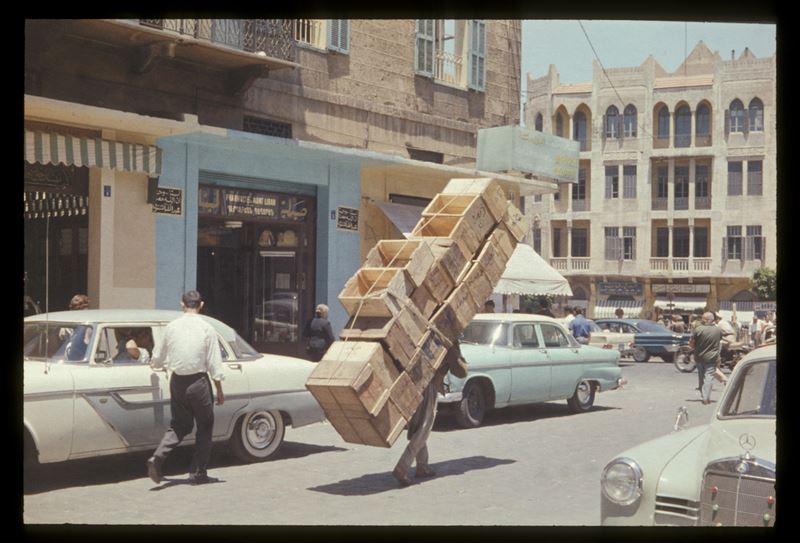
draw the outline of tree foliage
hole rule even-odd
[[[753,291],[760,300],[765,301],[771,301],[776,300],[776,271],[769,268],[760,268],[754,272],[752,279],[753,287]]]

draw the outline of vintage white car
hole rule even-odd
[[[603,525],[774,526],[776,506],[776,346],[768,346],[753,350],[734,368],[710,424],[683,430],[678,422],[673,433],[647,442],[623,452],[606,465],[601,476],[601,521]]]
[[[155,449],[170,422],[170,390],[167,372],[152,369],[145,360],[162,336],[166,324],[180,316],[180,311],[152,310],[83,310],[34,315],[24,319],[24,439],[26,463],[46,463],[134,451]],[[231,328],[217,320],[203,316],[217,331],[225,375],[223,386],[225,400],[222,406],[215,405],[214,441],[228,441],[234,455],[243,462],[262,461],[275,454],[282,442],[287,424],[296,427],[324,420],[324,412],[304,385],[315,364],[304,360],[281,356],[259,354]],[[139,359],[133,359],[125,348],[125,342],[132,336],[141,348]],[[193,432],[182,444],[193,444]]]

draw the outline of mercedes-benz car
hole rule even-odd
[[[597,392],[615,389],[625,383],[619,363],[619,351],[580,344],[557,320],[545,315],[508,314],[478,314],[465,329],[460,339],[460,348],[468,367],[467,378],[458,378],[449,373],[445,379],[446,393],[438,399],[444,408],[452,408],[460,425],[464,427],[480,426],[488,409],[566,399],[570,409],[577,413],[588,411],[593,406]]]
[[[686,429],[686,409],[679,410],[684,416],[682,421],[677,421],[673,433],[644,443],[622,452],[607,464],[601,474],[601,524],[606,525],[766,526],[774,526],[776,513],[776,349],[774,345],[756,349],[739,362],[730,376],[723,395],[709,423]]]
[[[169,378],[165,370],[153,370],[147,361],[163,334],[166,324],[182,315],[178,310],[83,310],[34,315],[24,319],[23,353],[24,363],[24,441],[26,465],[153,449],[158,445],[171,419]],[[324,420],[324,412],[304,385],[315,364],[301,359],[258,353],[230,327],[215,319],[200,315],[216,329],[223,361],[225,401],[222,406],[214,406],[213,440],[228,443],[235,457],[244,462],[262,461],[274,455],[283,441],[286,425],[296,427]],[[124,346],[129,338],[136,338],[140,353],[135,359]],[[194,443],[193,432],[182,443],[186,445]]]

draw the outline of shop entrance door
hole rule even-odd
[[[255,255],[254,294],[254,317],[252,331],[252,342],[259,351],[292,356],[301,356],[299,349],[303,323],[303,306],[301,302],[300,281],[303,275],[298,265],[298,256],[296,250],[286,249],[258,250]]]

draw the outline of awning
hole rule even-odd
[[[567,280],[547,263],[530,245],[519,243],[508,262],[499,282],[495,287],[494,292],[500,294],[515,294],[572,296],[572,291]]]
[[[677,296],[676,294],[670,302],[668,296],[657,296],[654,303],[654,307],[658,307],[662,309],[686,311],[693,311],[697,309],[703,310],[707,304],[707,298],[703,297]]]
[[[410,236],[414,228],[421,218],[423,207],[405,204],[401,204],[389,202],[381,202],[375,201],[376,205],[381,209],[386,216],[405,237]]]
[[[594,319],[605,318],[616,318],[615,312],[617,308],[622,308],[624,312],[623,318],[639,318],[643,306],[641,302],[633,300],[601,300],[596,303],[594,310]]]
[[[96,138],[90,138],[26,130],[24,134],[25,160],[30,163],[74,165],[80,167],[98,167],[146,174],[149,177],[157,177],[161,175],[162,152],[158,147],[139,144],[120,142]]]
[[[520,294],[572,296],[572,291],[567,280],[536,253],[532,247],[523,243],[519,243],[507,264],[506,268],[494,290],[498,294]],[[375,202],[387,217],[404,236],[408,237],[413,229],[420,219],[424,207],[386,202]]]
[[[754,313],[753,311],[748,311],[744,310],[742,311],[736,310],[736,318],[739,325],[749,325],[751,324]],[[733,314],[733,310],[727,310],[720,309],[716,313],[720,315],[723,319],[728,321],[732,321]]]

